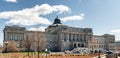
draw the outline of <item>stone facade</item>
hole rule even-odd
[[[54,23],[51,25],[47,27],[45,32],[48,34],[50,34],[54,36],[52,38],[50,37],[46,38],[48,39],[53,39],[51,41],[47,40],[49,41],[47,42],[52,44],[48,45],[48,48],[50,48],[50,50],[55,52],[56,51],[60,51],[71,50],[78,47],[84,47],[84,48],[88,47],[88,44],[92,38],[93,33],[91,28],[81,28],[71,27],[64,25],[61,24],[60,21],[58,18],[56,18]],[[59,20],[59,22],[57,21],[56,23],[56,19]]]
[[[115,36],[113,35],[107,34],[102,35],[105,37],[106,46],[106,50],[115,50]]]
[[[120,41],[119,41],[114,44],[116,44],[115,47],[118,53],[119,52],[120,54]]]
[[[46,36],[45,32],[37,31],[26,31],[26,35],[27,39],[28,39],[33,42],[32,43],[30,50],[31,48],[31,51],[37,51],[38,47],[38,40],[39,42],[39,46],[43,47],[42,48],[38,50],[45,50],[46,46],[45,48],[46,45],[45,44],[47,40],[46,41]],[[44,44],[44,45],[43,46],[43,44]]]
[[[21,40],[26,38],[26,28],[24,27],[19,27],[18,25],[15,25],[11,26],[5,26],[4,31],[3,29],[4,35],[3,43],[4,43],[7,41],[9,42],[10,41],[15,41],[17,47],[20,47],[20,42]],[[5,46],[4,44],[2,45]]]
[[[40,40],[42,41],[44,39],[44,41],[48,41],[46,40],[46,36],[45,32],[37,31],[30,31],[26,30],[26,28],[25,27],[21,27],[16,25],[12,26],[5,26],[4,31],[3,29],[4,34],[4,38],[3,42],[9,41],[7,42],[11,41],[15,41],[16,42],[16,46],[22,49],[23,52],[25,49],[26,48],[21,45],[24,40],[25,41],[26,42],[25,45],[26,43],[27,45],[27,41],[26,41],[25,40],[28,39],[29,41],[33,41],[32,42],[30,49],[30,50],[35,51],[37,51],[38,43],[37,44],[38,40]],[[40,42],[40,44],[41,44],[41,43]],[[42,39],[42,40],[41,40],[41,39]]]
[[[15,40],[15,41],[19,41],[25,38],[26,36],[25,37],[26,29],[25,27],[20,27],[16,25],[13,26],[5,26],[4,31],[3,29],[4,35],[4,41]]]
[[[90,42],[90,47],[91,51],[96,52],[100,52],[111,51],[115,51],[115,36],[113,35],[105,34],[101,36],[95,35],[93,35],[92,40],[91,44]]]
[[[93,35],[91,42],[92,41],[90,44],[90,47],[91,51],[96,52],[100,52],[104,51],[105,47],[105,38],[103,36]]]
[[[94,49],[95,50],[114,50],[115,48],[114,49],[115,45],[114,43],[115,41],[115,37],[116,36],[107,34],[100,36],[96,36],[94,35],[93,37],[93,33],[92,28],[80,28],[72,27],[65,25],[63,25],[58,17],[56,17],[53,24],[48,26],[45,30],[45,32],[37,31],[29,31],[25,29],[27,28],[23,27],[20,27],[15,25],[13,26],[5,26],[4,31],[3,29],[4,35],[4,40],[3,42],[11,40],[13,40],[17,42],[18,42],[27,38],[33,41],[34,43],[32,47],[30,48],[35,51],[37,50],[38,42],[37,44],[38,39],[37,41],[38,38],[43,39],[46,41],[47,45],[46,46],[48,47],[43,48],[43,50],[47,48],[50,51],[55,52],[69,50],[73,50],[75,48],[88,48],[92,50]],[[41,42],[40,44],[42,44]]]

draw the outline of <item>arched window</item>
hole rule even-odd
[[[80,44],[78,44],[78,47],[80,47]]]
[[[75,38],[73,38],[73,41],[75,41]]]
[[[69,41],[71,41],[71,38],[69,38]]]
[[[79,41],[78,37],[77,40],[78,41]]]
[[[84,44],[82,44],[81,47],[84,47]]]
[[[64,36],[64,41],[68,41],[67,40]]]
[[[75,49],[77,47],[75,42],[74,47]]]

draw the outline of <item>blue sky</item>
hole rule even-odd
[[[2,45],[3,37],[3,30],[6,24],[7,25],[18,25],[26,27],[29,30],[42,30],[42,31],[49,25],[53,23],[55,17],[58,15],[61,20],[63,24],[75,27],[84,28],[93,28],[93,33],[98,35],[102,35],[106,33],[112,34],[116,36],[116,41],[119,40],[120,40],[120,6],[120,0],[0,0],[0,34],[1,34],[0,38],[0,42]]]

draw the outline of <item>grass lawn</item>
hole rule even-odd
[[[98,56],[98,54],[92,54],[86,55],[72,54],[47,54],[47,57],[45,52],[40,52],[40,58],[44,58],[48,57],[49,58],[93,58],[94,56]],[[0,54],[0,58],[30,58],[28,57],[32,58],[37,58],[38,55],[37,52],[30,52],[30,55],[28,56],[28,52],[16,52],[12,53],[2,53]]]

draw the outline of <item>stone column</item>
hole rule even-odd
[[[71,39],[73,42],[73,34],[71,34]]]
[[[82,34],[82,42],[84,39],[84,34]]]
[[[5,32],[5,36],[4,34],[5,38],[5,41],[9,40],[8,39],[8,34],[6,30]]]
[[[15,36],[14,37],[14,33],[11,32],[10,34],[12,35],[10,35],[12,40],[14,40]]]
[[[77,41],[77,34],[75,34],[75,41]]]
[[[66,37],[68,41],[70,41],[69,38],[69,34],[67,32]]]

